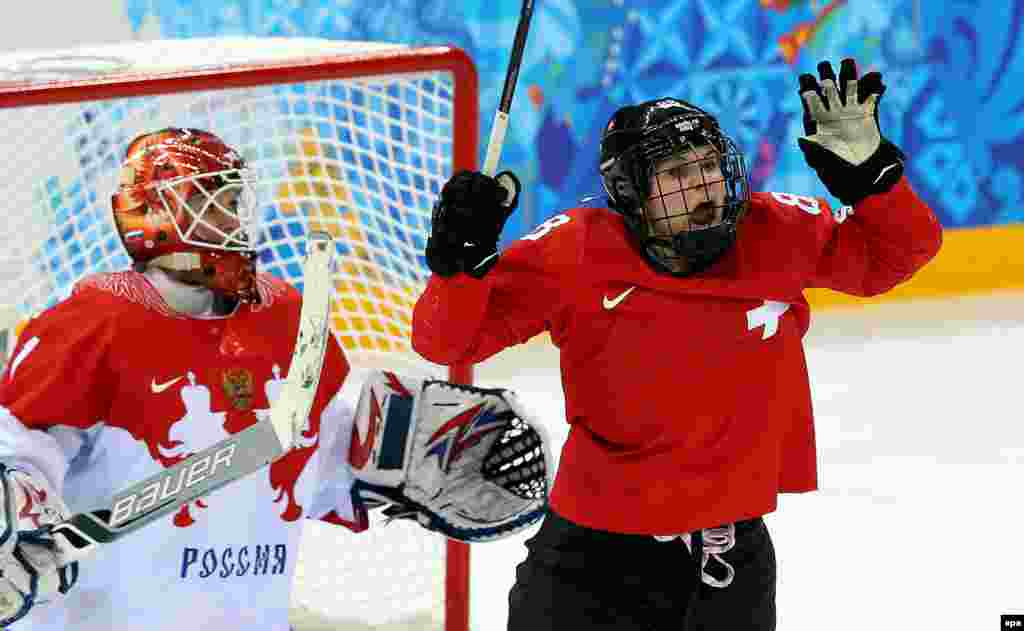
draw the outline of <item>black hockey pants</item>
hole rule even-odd
[[[550,512],[535,536],[527,541],[528,558],[516,568],[516,582],[509,594],[510,611],[507,631],[774,631],[776,624],[775,598],[776,564],[774,548],[763,519],[759,518],[736,523],[736,546],[720,556],[736,569],[731,585],[720,588],[697,582],[697,565],[681,539],[661,542],[648,535],[627,535],[584,528]],[[705,571],[721,579],[726,569],[710,558]]]

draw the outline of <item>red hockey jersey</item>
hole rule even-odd
[[[833,212],[825,200],[779,193],[755,193],[734,248],[706,271],[684,279],[656,273],[639,255],[620,216],[606,209],[578,208],[555,216],[509,247],[482,281],[463,275],[446,279],[434,275],[414,308],[413,347],[427,359],[444,364],[479,361],[546,330],[559,350],[569,432],[551,497],[552,509],[572,521],[593,528],[626,533],[665,534],[688,532],[774,511],[778,492],[804,492],[817,489],[816,455],[810,391],[802,339],[809,326],[809,306],[802,292],[808,287],[825,287],[860,296],[879,294],[908,279],[938,252],[942,229],[931,211],[903,180],[887,194],[870,196],[853,209],[844,207]]]
[[[125,430],[142,444],[154,462],[166,468],[257,421],[258,415],[267,413],[288,369],[298,325],[301,297],[297,290],[270,275],[260,275],[258,285],[264,303],[257,306],[242,304],[231,317],[202,319],[186,317],[173,312],[142,275],[133,271],[92,275],[77,284],[71,296],[27,323],[0,385],[0,403],[28,428],[44,430],[59,424],[84,429],[100,424]],[[294,485],[316,447],[321,414],[348,374],[349,366],[335,339],[330,336],[321,383],[309,418],[313,424],[310,444],[296,447],[268,469],[266,494],[288,500],[279,512],[285,520],[295,520],[303,510],[295,500]],[[175,519],[190,522],[187,506]]]
[[[106,507],[115,493],[264,418],[284,386],[299,325],[301,297],[295,289],[269,275],[258,276],[262,305],[240,305],[231,317],[186,317],[172,311],[144,275],[132,271],[89,276],[76,285],[73,295],[28,322],[0,381],[0,456],[33,465],[49,479],[74,512]],[[330,335],[322,376],[309,418],[310,428],[286,454],[271,464],[131,534],[83,563],[79,584],[61,601],[33,609],[18,629],[99,631],[115,629],[234,628],[288,629],[289,593],[297,558],[303,517],[338,523],[356,519],[349,493],[352,478],[345,457],[351,432],[351,409],[341,402],[341,388],[350,368],[337,342]],[[55,450],[66,463],[48,455]]]

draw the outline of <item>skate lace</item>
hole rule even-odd
[[[703,550],[701,566],[702,581],[712,587],[724,588],[730,585],[735,576],[735,569],[720,556],[735,547],[735,524],[726,525],[702,530],[703,540]],[[719,579],[705,571],[709,559],[714,559],[726,569],[726,575],[724,579]],[[659,541],[668,541],[678,538],[682,539],[688,550],[692,555],[692,537],[690,533],[676,535],[655,535],[654,538]]]

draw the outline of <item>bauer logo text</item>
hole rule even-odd
[[[183,492],[231,467],[237,444],[233,443],[210,453],[186,460],[180,464],[167,470],[164,475],[158,477],[147,484],[141,490],[119,497],[113,507],[110,522],[110,526],[116,526],[150,510],[159,505],[171,504]]]

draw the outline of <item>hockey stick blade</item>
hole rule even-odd
[[[327,233],[314,232],[309,235],[304,273],[305,288],[297,338],[285,385],[267,416],[255,424],[118,493],[109,508],[76,514],[51,529],[64,558],[69,562],[87,557],[99,545],[109,543],[233,482],[265,467],[286,453],[306,425],[318,386],[329,333],[328,326],[331,287],[330,278],[331,261],[334,250],[332,238]]]

